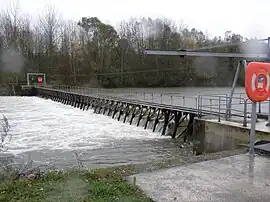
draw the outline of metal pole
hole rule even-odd
[[[249,152],[250,156],[254,156],[255,153],[254,152],[255,135],[255,129],[257,116],[256,111],[256,102],[252,102],[252,108],[251,121],[250,136],[249,141],[250,145]]]
[[[220,107],[221,101],[221,97],[219,95],[219,99],[218,110],[219,112],[218,117],[218,122],[220,122],[220,115],[221,111]]]
[[[266,126],[270,126],[270,98],[268,99],[269,103],[268,114],[268,124],[267,122]]]
[[[46,78],[46,74],[44,72],[43,76],[44,74],[44,85],[46,86],[47,85]]]
[[[225,120],[228,120],[229,115],[228,117],[229,113],[230,115],[231,107],[232,99],[236,85],[238,78],[239,75],[241,62],[238,62],[238,63],[235,75],[233,82],[232,87],[229,98],[229,100],[227,104],[225,116]]]
[[[149,55],[161,55],[180,56],[199,57],[221,57],[230,58],[228,57],[237,58],[242,58],[259,59],[266,59],[268,58],[267,54],[252,54],[234,53],[229,53],[211,52],[199,52],[180,50],[167,50],[169,51],[163,50],[146,50],[145,49],[144,54]]]
[[[266,126],[270,126],[270,97],[269,99],[269,107],[268,114],[269,112],[268,117],[268,124],[267,122]],[[270,53],[270,37],[268,37],[268,59],[269,61]]]
[[[248,174],[249,178],[248,176],[248,182],[249,184],[253,184],[254,178],[254,158],[255,160],[254,156],[249,156],[249,165]]]
[[[27,73],[27,83],[28,87],[30,84],[29,77],[29,73]]]
[[[244,104],[244,113],[243,126],[246,127],[247,125],[247,101],[249,100],[245,99]]]

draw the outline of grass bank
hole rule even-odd
[[[24,202],[72,202],[118,202],[148,202],[152,201],[137,187],[125,181],[125,177],[138,173],[145,172],[151,172],[156,170],[195,163],[208,160],[213,160],[246,152],[241,149],[237,150],[231,150],[197,156],[190,155],[174,158],[167,158],[163,160],[142,164],[126,165],[117,167],[88,170],[75,170],[63,172],[50,172],[36,180],[15,180],[3,183],[0,183],[0,202],[13,202],[17,201]]]
[[[3,183],[0,186],[0,201],[7,202],[13,202],[17,201],[24,202],[30,202],[49,201],[53,202],[57,201],[66,202],[70,201],[75,202],[81,202],[85,201],[94,202],[120,201],[125,202],[133,201],[140,202],[148,202],[152,201],[137,187],[126,182],[123,177],[130,173],[120,168],[109,168],[105,169],[85,170],[83,171],[75,170],[67,172],[50,172],[36,180],[19,180]]]

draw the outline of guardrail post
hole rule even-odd
[[[170,99],[171,103],[170,101],[171,105],[173,105],[173,98],[171,94],[171,101]]]
[[[219,95],[219,100],[218,109],[219,113],[218,114],[218,122],[222,121],[221,120],[220,116],[221,110],[221,105],[220,107],[221,103],[221,97]]]
[[[153,94],[152,92],[151,96],[152,104],[154,101]]]
[[[248,102],[247,98],[245,101],[244,99],[244,113],[243,126],[246,127],[247,125],[247,100]]]
[[[268,114],[268,124],[267,122],[266,126],[270,126],[270,99],[269,97],[269,101]]]
[[[162,93],[160,96],[161,100],[161,105],[163,101],[163,98]]]
[[[198,95],[197,110],[198,108],[198,117],[200,117],[200,103],[201,105],[200,101],[200,97],[202,96]]]
[[[185,97],[183,95],[183,106],[185,106]]]

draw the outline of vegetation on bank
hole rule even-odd
[[[83,171],[58,172],[50,172],[35,180],[19,180],[0,184],[0,201],[6,202],[7,201],[12,202],[16,201],[27,202],[52,201],[60,201],[65,202],[69,201],[76,202],[84,202],[82,201],[97,202],[120,201],[127,202],[131,201],[142,202],[148,202],[152,201],[137,187],[129,183],[123,179],[123,173],[116,169],[99,169],[95,170]]]
[[[184,151],[182,155],[171,158],[167,158],[149,163],[142,164],[128,165],[115,167],[90,170],[84,170],[80,169],[62,172],[58,172],[54,171],[46,173],[33,180],[24,179],[10,180],[0,183],[0,201],[7,202],[5,201],[13,202],[18,201],[25,202],[52,201],[60,201],[64,202],[68,201],[77,202],[87,201],[100,202],[115,201],[128,202],[132,201],[141,202],[148,202],[153,201],[145,195],[136,185],[136,180],[131,178],[127,181],[127,177],[137,173],[148,172],[192,163],[221,158],[245,152],[242,150],[237,150],[227,151],[197,156],[187,154],[191,153],[187,151],[183,148]],[[79,168],[82,168],[79,162]]]
[[[184,24],[177,24],[172,20],[160,18],[155,19],[147,18],[124,20],[116,27],[105,23],[93,16],[83,16],[78,23],[67,19],[61,20],[59,15],[53,7],[49,6],[45,9],[44,15],[40,17],[40,21],[32,25],[30,15],[25,15],[21,11],[17,5],[0,13],[0,72],[18,72],[22,77],[27,72],[45,72],[49,83],[54,83],[70,85],[86,85],[93,84],[109,87],[144,87],[202,85],[230,85],[233,78],[234,69],[238,59],[234,58],[186,58],[162,56],[150,56],[144,55],[145,48],[154,49],[189,49],[222,44],[228,44],[245,41],[245,37],[235,33],[228,31],[222,36],[209,37],[208,34]],[[240,46],[221,48],[217,48],[213,51],[226,52],[261,52],[266,50],[267,46],[258,46]],[[2,83],[15,82],[16,78],[5,77],[0,77]],[[244,82],[244,73],[242,72],[239,84]]]

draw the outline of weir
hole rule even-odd
[[[183,96],[183,103],[180,105],[173,100],[171,95],[170,103],[163,102],[164,98],[160,93],[160,102],[156,102],[153,95],[149,101],[144,93],[143,99],[129,98],[118,96],[113,96],[107,93],[96,93],[90,92],[85,88],[67,86],[63,87],[55,86],[48,86],[46,83],[46,76],[42,73],[36,73],[28,74],[28,88],[27,89],[31,88],[31,93],[28,92],[29,95],[34,95],[59,102],[79,108],[83,110],[93,109],[94,113],[106,115],[123,122],[143,127],[147,129],[151,128],[154,133],[158,126],[162,135],[169,135],[174,138],[183,136],[185,142],[190,139],[194,142],[201,142],[198,144],[193,144],[195,149],[199,145],[204,145],[209,143],[214,138],[207,138],[207,134],[208,126],[208,122],[217,119],[217,123],[227,126],[224,134],[231,133],[231,127],[230,123],[240,124],[239,127],[249,128],[249,124],[251,115],[251,103],[245,94],[235,94],[235,89],[241,67],[246,68],[247,64],[246,59],[253,60],[261,60],[270,61],[270,50],[266,53],[262,54],[228,53],[207,52],[199,50],[208,50],[220,47],[235,46],[241,44],[222,44],[214,47],[203,47],[198,49],[174,50],[169,51],[163,50],[145,50],[145,55],[165,55],[185,57],[210,57],[233,58],[239,58],[238,64],[232,86],[231,92],[227,95],[199,95],[195,97],[189,106],[184,104],[185,100]],[[267,104],[268,110],[265,106],[265,102],[259,104],[259,108],[255,113],[255,117],[257,114],[257,122],[261,122],[268,119],[268,126],[270,122],[270,114],[265,112],[270,110],[270,100]],[[224,144],[223,140],[221,149],[229,149],[233,148],[234,142]],[[210,151],[205,147],[201,146],[199,153]],[[270,47],[270,38],[259,40],[260,41],[268,41],[268,47]],[[198,131],[198,125],[203,125],[207,127],[203,127]],[[31,83],[29,80],[34,81],[37,76],[37,83]],[[219,134],[218,129],[214,133]],[[221,139],[228,137],[223,135]],[[244,142],[248,143],[248,138]],[[220,141],[220,138],[214,141]],[[262,131],[259,127],[257,130]],[[229,136],[233,139],[235,137]]]
[[[137,126],[141,126],[145,129],[151,128],[153,132],[157,131],[157,127],[159,126],[162,135],[169,135],[173,138],[184,136],[185,141],[188,139],[188,135],[192,136],[193,121],[198,112],[197,109],[186,107],[177,106],[162,104],[119,97],[88,94],[77,92],[70,92],[63,90],[44,87],[35,87],[34,89],[37,96],[47,99],[49,99],[84,110],[93,109],[94,113],[106,115],[125,123],[134,124]],[[204,115],[211,112],[203,111]]]
[[[194,96],[192,101],[190,96],[188,103],[182,102],[188,98],[182,97],[182,101],[176,99],[180,95],[168,94],[156,94],[156,97],[164,97],[158,101],[155,97],[143,96],[143,101],[138,98],[125,98],[130,96],[112,96],[110,92],[96,92],[92,89],[83,88],[74,86],[35,86],[23,87],[32,92],[28,95],[34,95],[43,98],[48,99],[78,108],[85,111],[92,109],[94,113],[109,116],[121,122],[138,126],[151,130],[173,138],[183,137],[184,142],[192,141],[194,146],[194,152],[200,154],[207,152],[213,152],[222,150],[233,149],[240,143],[248,143],[250,115],[251,113],[251,104],[244,94],[240,94],[236,97],[232,97],[231,101],[230,116],[229,122],[226,115],[228,107],[229,95],[225,94],[207,95],[202,95]],[[257,114],[259,124],[267,120],[267,114],[262,114],[268,106],[268,102],[258,104]],[[239,128],[238,132],[233,133],[231,124],[235,124],[234,127]],[[263,135],[263,139],[268,139],[268,132],[264,130]],[[217,126],[213,127],[212,121],[216,122]],[[210,147],[208,145],[217,145]],[[138,93],[130,93],[134,95]],[[259,128],[257,131],[260,132]]]

